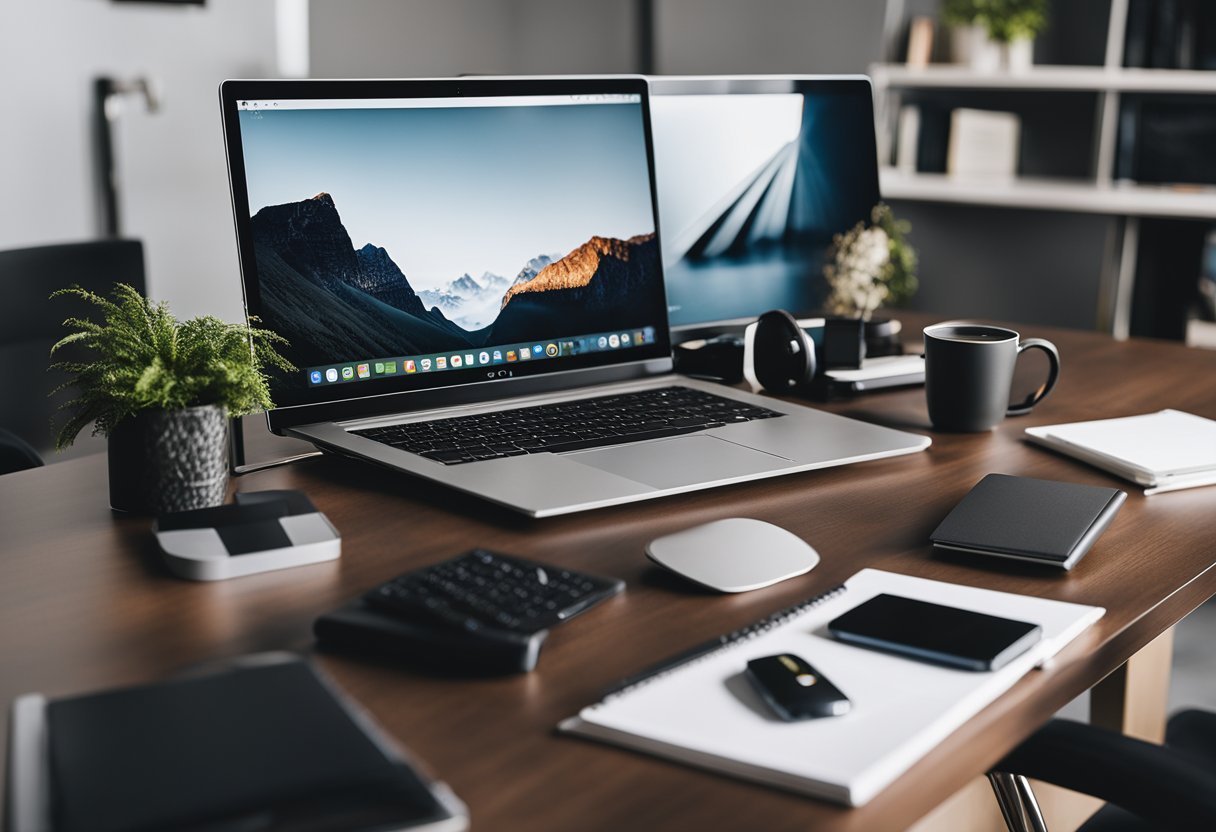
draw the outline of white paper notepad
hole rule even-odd
[[[742,640],[728,643],[711,653],[611,695],[561,724],[561,730],[723,773],[854,806],[863,805],[949,735],[1035,667],[1047,660],[1104,614],[1102,608],[998,592],[867,569],[847,581],[843,590]],[[971,672],[932,665],[839,642],[826,635],[825,624],[847,610],[883,592],[1040,624],[1044,639],[996,672]],[[817,668],[852,701],[852,710],[844,716],[797,722],[777,721],[742,675],[749,660],[782,652],[795,653]]]
[[[1074,457],[1146,487],[1146,494],[1216,483],[1216,421],[1168,408],[1155,413],[1126,417],[1028,428],[1024,431],[1031,441]]]

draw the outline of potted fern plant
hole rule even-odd
[[[108,436],[110,502],[115,510],[151,513],[186,510],[222,504],[226,498],[228,481],[228,419],[272,406],[265,369],[269,365],[289,372],[295,368],[275,350],[286,341],[272,332],[249,325],[233,324],[207,315],[179,323],[164,303],[151,303],[130,285],[118,284],[111,300],[76,286],[53,293],[50,297],[75,296],[97,307],[102,321],[71,317],[64,324],[74,330],[51,348],[53,359],[71,344],[92,352],[92,360],[63,360],[51,365],[73,376],[58,389],[74,389],[77,397],[63,405],[70,413],[57,434],[57,447],[69,447],[82,429],[93,423],[95,432]]]

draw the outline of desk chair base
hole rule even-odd
[[[1048,832],[1038,804],[1028,780],[1024,776],[1002,772],[991,772],[987,775],[1006,824],[1010,832]]]
[[[1029,777],[1102,799],[1108,802],[1079,828],[1084,832],[1175,829],[1216,829],[1216,713],[1187,709],[1169,719],[1164,745],[1158,745],[1082,723],[1054,718],[1002,760],[989,776],[1010,830],[1040,829],[1044,827],[1020,825],[1020,787],[1010,783]],[[1024,794],[1031,794],[1027,783]]]

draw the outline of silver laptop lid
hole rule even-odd
[[[298,370],[273,377],[272,428],[438,406],[650,374],[670,370],[666,304],[658,243],[652,153],[645,81],[639,78],[477,79],[411,81],[228,81],[220,89],[247,310],[290,342],[282,351]]]

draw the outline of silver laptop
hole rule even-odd
[[[270,430],[304,439],[320,448],[406,472],[539,518],[784,474],[920,451],[930,439],[679,376],[673,372],[656,212],[652,140],[645,79],[615,77],[568,79],[483,78],[399,81],[228,81],[220,90],[247,311],[290,341],[283,352],[298,369],[274,378]]]

